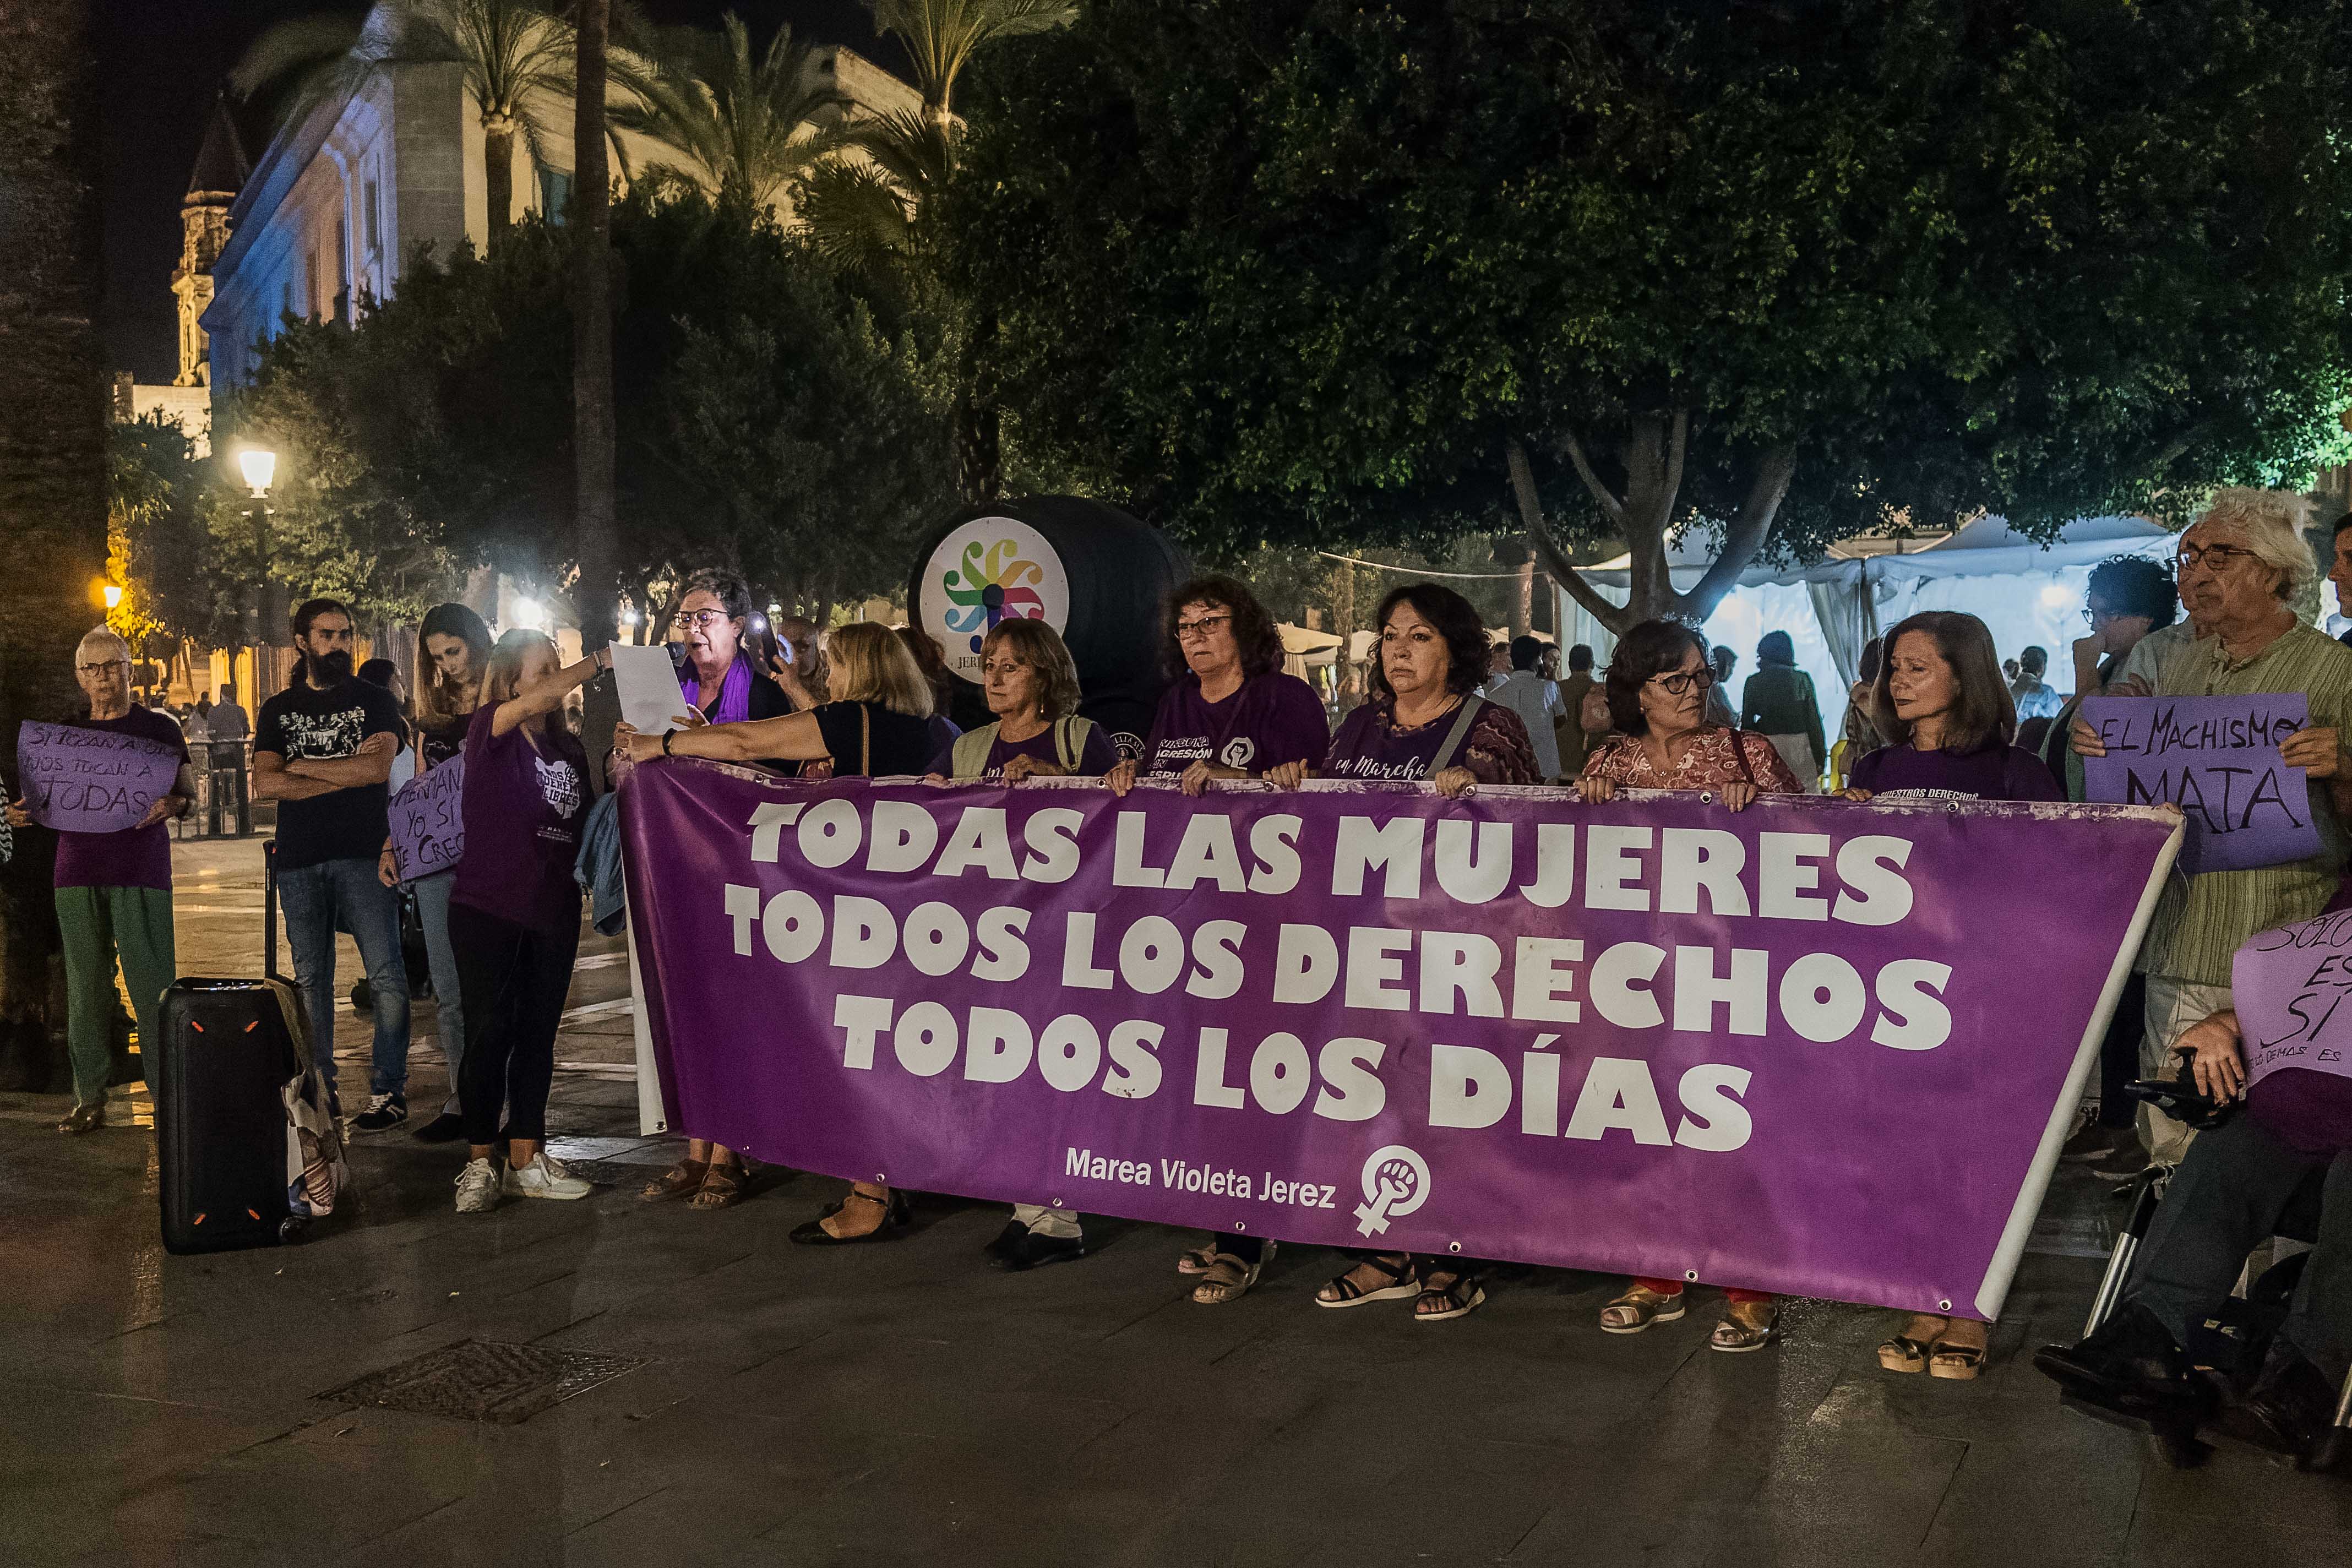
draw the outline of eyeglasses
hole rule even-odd
[[[1697,671],[1677,671],[1652,678],[1652,682],[1659,686],[1669,695],[1679,697],[1687,694],[1695,687],[1703,692],[1717,683],[1717,678],[1712,670],[1702,669]]]
[[[2223,545],[2212,545],[2201,548],[2190,546],[2181,548],[2176,558],[2177,571],[2184,572],[2202,563],[2210,570],[2219,573],[2228,570],[2240,558],[2252,558],[2255,552],[2246,549]]]
[[[1209,636],[1213,628],[1230,622],[1233,617],[1229,614],[1201,617],[1196,620],[1176,622],[1173,630],[1179,641],[1204,639]]]
[[[675,616],[671,623],[674,628],[681,631],[697,630],[708,631],[722,622],[731,619],[723,610],[707,609],[690,614],[683,613]]]
[[[113,660],[99,663],[79,664],[75,667],[79,674],[93,679],[115,672],[128,670],[130,663],[126,660]]]

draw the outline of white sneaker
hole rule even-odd
[[[491,1211],[498,1200],[499,1186],[498,1173],[488,1159],[474,1159],[466,1164],[456,1181],[456,1208],[458,1213],[479,1213]]]
[[[504,1173],[502,1189],[505,1193],[526,1197],[572,1200],[586,1196],[593,1190],[591,1183],[570,1174],[564,1167],[542,1151],[530,1164],[520,1168],[509,1166]]]

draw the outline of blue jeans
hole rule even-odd
[[[371,1090],[377,1095],[404,1093],[410,1008],[407,980],[400,945],[398,893],[380,882],[373,859],[345,858],[279,872],[278,888],[298,985],[304,994],[318,1061],[331,1089],[334,1084],[335,940],[338,920],[353,934],[373,994],[373,1041]]]
[[[419,879],[409,885],[417,903],[436,1005],[436,1026],[440,1047],[448,1065],[450,1092],[444,1110],[454,1113],[459,1109],[458,1086],[464,1047],[465,1027],[456,953],[449,934],[448,912],[455,868]]]

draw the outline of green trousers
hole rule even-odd
[[[155,1056],[160,1045],[161,997],[176,977],[172,892],[167,889],[131,887],[56,888],[54,896],[63,945],[68,1001],[68,1046],[77,1106],[102,1101],[110,1070],[110,1025],[115,1005],[115,977],[118,956],[140,1034],[142,1071],[152,1092]]]

